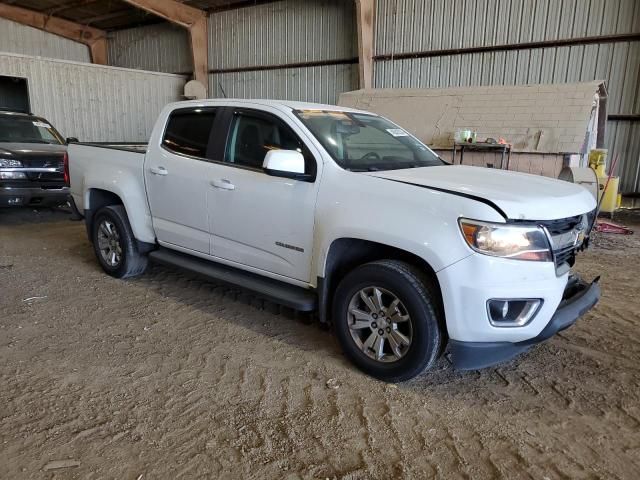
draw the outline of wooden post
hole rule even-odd
[[[90,27],[38,12],[11,5],[0,3],[0,17],[70,39],[87,45],[90,49],[93,63],[102,64],[107,64],[106,45],[106,32],[96,28]]]
[[[103,37],[98,39],[89,46],[91,53],[92,62],[95,64],[108,65],[107,50],[107,39]]]
[[[189,6],[174,0],[123,0],[128,3],[165,19],[170,22],[174,23],[181,26],[189,30],[194,71],[194,79],[202,83],[206,90],[208,90],[208,38],[207,25],[208,17],[205,11]]]
[[[359,69],[359,85],[361,89],[368,89],[373,87],[373,63],[374,41],[374,26],[375,0],[356,0],[358,43]]]
[[[191,46],[194,68],[194,79],[203,84],[207,93],[208,91],[208,20],[206,16],[196,21],[189,29],[191,41]]]

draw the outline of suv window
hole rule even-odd
[[[36,117],[12,115],[0,115],[0,142],[40,143],[60,144],[64,143],[61,136],[46,120]]]
[[[272,115],[260,113],[239,112],[234,115],[229,134],[225,157],[226,162],[262,170],[264,160],[268,151],[276,149],[293,150],[300,152],[305,158],[305,173],[313,175],[316,170],[316,161],[302,140],[283,121]]]
[[[206,158],[210,141],[210,136],[215,119],[216,113],[216,108],[190,108],[176,110],[170,115],[165,132],[162,144],[166,149],[178,153],[202,158]]]

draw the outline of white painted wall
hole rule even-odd
[[[0,75],[28,78],[30,100],[33,113],[43,116],[53,123],[63,135],[77,137],[82,141],[107,142],[147,141],[157,116],[166,104],[181,99],[185,80],[183,76],[58,60],[4,53],[0,53]]]

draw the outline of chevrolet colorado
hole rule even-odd
[[[15,206],[51,206],[67,203],[69,196],[69,190],[65,183],[63,168],[63,159],[66,149],[65,141],[53,126],[46,120],[28,113],[0,110],[0,207]]]
[[[588,284],[570,271],[578,251],[586,247],[596,205],[590,192],[574,184],[532,175],[466,166],[448,165],[412,135],[383,117],[362,111],[333,106],[284,101],[252,100],[210,100],[173,103],[163,108],[145,150],[72,143],[68,151],[72,198],[83,215],[98,261],[108,274],[121,278],[143,273],[149,259],[244,287],[258,295],[302,311],[317,310],[321,322],[331,321],[345,353],[359,368],[373,376],[392,383],[412,378],[431,366],[448,344],[454,368],[476,370],[511,358],[568,327],[598,302],[600,291],[597,279]]]

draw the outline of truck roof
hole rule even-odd
[[[185,106],[212,106],[216,105],[237,106],[242,106],[242,104],[257,104],[266,106],[283,107],[292,110],[318,110],[335,111],[359,113],[370,113],[361,110],[334,105],[288,100],[258,99],[219,98],[215,99],[192,100],[172,103],[174,107]]]

